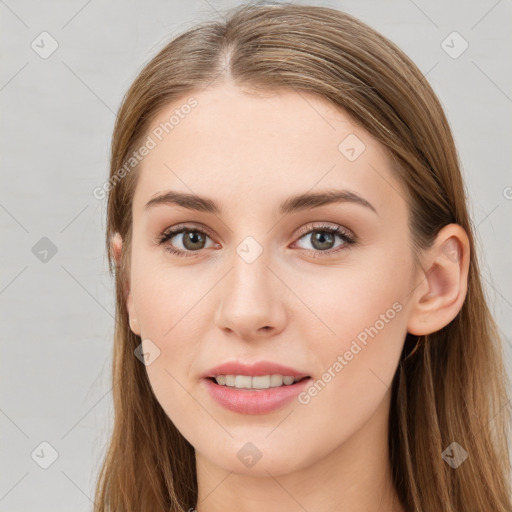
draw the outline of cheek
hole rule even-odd
[[[168,269],[153,280],[147,276],[144,282],[134,293],[134,303],[140,325],[142,339],[150,338],[161,352],[155,369],[160,367],[181,379],[189,377],[190,368],[196,356],[200,342],[205,336],[204,327],[211,324],[207,322],[203,299],[209,288],[206,284],[199,284],[195,281],[177,274],[173,276]]]
[[[308,336],[310,347],[310,359],[315,362],[316,379],[301,397],[299,413],[306,415],[308,432],[321,431],[325,441],[318,442],[327,449],[330,441],[348,438],[363,425],[378,410],[385,410],[383,403],[390,392],[390,388],[397,366],[406,332],[405,309],[398,280],[377,273],[373,276],[365,273],[365,279],[358,282],[346,279],[347,289],[340,291],[340,281],[332,283],[326,294],[319,296],[313,303],[307,302],[335,334],[331,332],[323,323],[313,320],[323,328],[323,334],[317,336],[317,343],[312,347],[314,337]],[[309,332],[305,320],[300,329],[305,333]]]
[[[391,271],[382,264],[367,268],[363,267],[339,268],[316,271],[314,276],[302,276],[294,290],[298,296],[303,298],[311,314],[298,316],[307,316],[308,322],[323,340],[339,348],[349,347],[351,339],[358,338],[364,343],[364,330],[374,325],[380,333],[388,330],[391,325],[402,324],[400,312],[404,310],[407,294],[411,291],[405,284],[407,277]]]
[[[141,331],[141,338],[151,340],[159,351],[158,357],[146,368],[149,380],[156,397],[170,418],[178,425],[200,414],[200,410],[192,411],[198,406],[191,398],[191,379],[196,377],[192,370],[200,347],[200,340],[207,338],[212,325],[205,310],[205,298],[209,290],[218,279],[218,275],[201,271],[193,265],[186,267],[172,267],[165,260],[165,256],[140,252],[133,255],[132,264],[132,292],[134,307]]]
[[[323,273],[317,272],[314,277],[299,280],[297,295],[307,298],[306,303],[315,315],[308,314],[301,322],[300,332],[309,333],[307,337],[311,345],[314,340],[319,340],[311,350],[310,359],[317,362],[317,374],[325,375],[319,388],[330,388],[333,394],[326,392],[324,397],[332,403],[349,404],[356,408],[361,405],[361,389],[371,394],[372,382],[377,395],[386,391],[386,387],[390,385],[396,369],[407,331],[407,298],[411,291],[409,273],[411,261],[401,256],[402,252],[391,247],[388,251],[381,251],[364,263],[360,261],[349,268],[335,268]]]
[[[135,310],[141,327],[141,335],[148,338],[165,339],[172,338],[183,323],[191,324],[190,318],[193,319],[201,309],[201,300],[205,295],[211,285],[207,284],[216,276],[209,276],[194,265],[182,266],[169,264],[170,258],[163,249],[141,250],[133,253],[132,268],[132,292]]]

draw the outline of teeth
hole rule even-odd
[[[261,376],[254,376],[254,377],[242,375],[220,375],[214,378],[218,385],[224,385],[230,387],[235,387],[239,389],[268,389],[272,387],[279,387],[283,385],[290,385],[299,380],[291,376],[285,376],[277,374]]]

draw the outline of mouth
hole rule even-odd
[[[252,415],[269,414],[292,403],[297,397],[308,385],[312,380],[311,376],[291,377],[285,381],[286,376],[274,374],[265,376],[221,375],[214,377],[206,377],[202,379],[206,391],[213,400],[226,409],[239,414]]]
[[[215,377],[207,377],[208,380],[219,386],[233,388],[238,390],[257,391],[269,390],[274,388],[289,387],[306,380],[311,379],[311,376],[296,377],[277,374],[272,374],[268,375],[260,375],[256,376],[240,375],[219,375]]]
[[[312,379],[311,375],[289,366],[275,362],[262,360],[251,363],[233,360],[210,369],[201,376],[206,391],[213,400],[226,409],[237,413],[253,415],[270,413],[288,405],[300,394]]]

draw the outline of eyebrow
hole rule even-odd
[[[376,209],[366,200],[354,192],[346,190],[329,190],[329,191],[310,193],[305,193],[289,197],[280,205],[279,210],[280,214],[284,215],[333,203],[351,203],[360,205],[371,210],[378,215]],[[212,199],[188,193],[172,191],[167,191],[153,197],[145,206],[146,209],[159,205],[170,205],[174,204],[187,209],[210,213],[220,216],[222,213],[222,209],[218,202]]]

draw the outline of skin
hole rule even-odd
[[[409,209],[402,186],[394,177],[385,149],[343,112],[315,95],[290,91],[261,95],[250,94],[229,82],[194,94],[199,104],[143,159],[133,202],[133,240],[127,298],[131,330],[158,347],[161,353],[146,369],[156,397],[177,428],[195,448],[199,491],[197,511],[330,511],[373,512],[402,511],[392,484],[387,444],[390,389],[407,332],[419,335],[438,331],[457,315],[466,296],[469,255],[467,235],[459,225],[444,226],[432,247],[420,255],[421,268],[414,267],[407,222]],[[249,363],[263,359],[288,365],[319,379],[365,328],[371,326],[398,301],[401,308],[316,396],[304,405],[295,400],[272,413],[256,416],[230,412],[212,400],[199,379],[203,372],[230,359]],[[355,203],[334,203],[281,216],[277,206],[290,195],[333,189],[352,190],[372,204],[378,213]],[[170,189],[215,199],[223,209],[222,215],[188,210],[173,204],[144,209],[144,205],[155,195]],[[180,223],[209,230],[203,249],[188,249],[189,257],[177,257],[164,250],[167,245],[187,252],[181,234],[159,247],[155,241],[160,233]],[[344,228],[357,237],[358,242],[335,253],[345,242],[337,236],[324,251],[314,243],[312,231],[321,223]],[[356,134],[366,149],[352,162],[337,148],[348,134]],[[264,249],[260,256],[249,265],[235,249],[249,235]],[[262,454],[257,463],[247,468],[236,455],[250,441]],[[166,106],[154,120],[153,127],[166,120],[187,98]],[[112,240],[114,255],[119,259],[122,241],[118,234]]]

